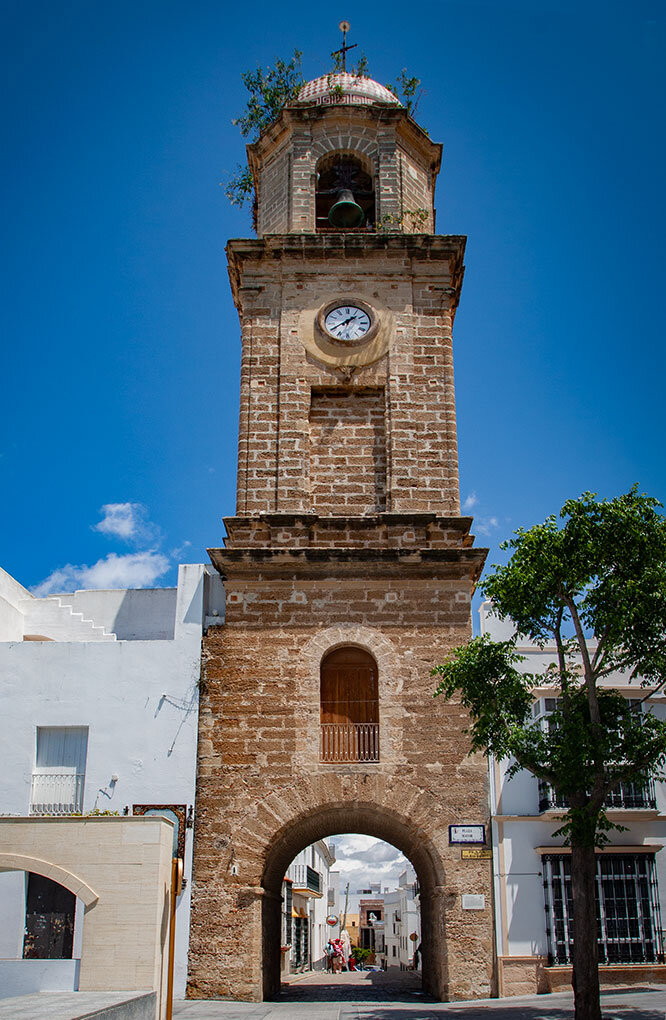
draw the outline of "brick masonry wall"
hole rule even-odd
[[[440,150],[411,127],[405,112],[367,109],[287,112],[251,150],[268,174],[269,160],[284,144],[290,152],[288,212],[290,234],[229,243],[230,278],[241,321],[242,346],[237,517],[229,519],[226,549],[211,549],[211,558],[225,580],[226,625],[209,629],[203,640],[189,995],[259,1000],[280,990],[280,886],[290,860],[308,844],[337,832],[364,832],[392,842],[412,860],[421,885],[425,990],[444,1000],[487,996],[492,992],[493,948],[490,864],[461,859],[459,848],[448,845],[448,824],[488,821],[486,760],[469,756],[464,730],[469,720],[459,704],[433,700],[430,669],[470,635],[470,596],[485,555],[470,548],[469,520],[460,518],[451,330],[462,278],[464,239],[429,236],[314,234],[314,170],[321,155],[331,150],[361,151],[379,172],[379,212],[400,216],[405,185],[416,204],[436,171]],[[320,762],[320,662],[331,649],[359,646],[373,655],[378,666],[380,759],[376,762]],[[317,311],[329,301],[354,297],[374,307],[384,338],[373,357],[350,366],[348,351],[325,358],[313,343]],[[472,913],[461,910],[465,892],[485,895],[485,908]],[[260,209],[260,223],[279,224],[278,201],[275,215]],[[275,163],[274,187],[285,189]]]
[[[274,139],[269,131],[265,139],[251,147],[258,155],[257,231],[260,236],[279,233],[312,233],[315,229],[315,192],[318,164],[331,153],[350,154],[358,157],[374,179],[377,221],[390,217],[386,228],[394,232],[425,233],[434,230],[433,209],[435,168],[432,164],[438,149],[407,126],[406,113],[397,109],[387,112],[384,107],[349,106],[290,109],[284,116],[284,123],[274,129]],[[412,221],[403,211],[425,208],[429,216],[424,222]]]
[[[341,514],[363,513],[371,506],[380,511],[386,508],[386,448],[384,390],[338,389],[312,390],[309,420],[310,438],[310,485],[314,508],[318,513]]]
[[[457,445],[453,367],[452,326],[457,293],[453,267],[448,258],[434,258],[430,245],[423,249],[423,256],[392,244],[403,238],[382,240],[374,250],[330,255],[323,275],[320,259],[310,257],[309,246],[315,245],[315,256],[327,251],[327,239],[309,236],[301,252],[283,252],[279,261],[274,258],[272,247],[258,242],[257,256],[242,262],[237,291],[242,325],[241,409],[239,438],[238,513],[309,512],[315,503],[310,477],[310,409],[312,392],[337,389],[340,395],[384,387],[387,485],[386,509],[392,512],[459,513]],[[374,364],[358,368],[349,381],[334,367],[323,364],[306,352],[300,334],[304,309],[312,324],[318,308],[329,296],[353,294],[391,315],[391,340],[387,355]],[[358,510],[363,512],[377,509],[374,497]]]
[[[288,229],[291,203],[291,184],[290,165],[292,157],[292,146],[285,145],[264,165],[259,181],[259,190],[257,206],[257,231],[260,235],[283,232]]]
[[[230,996],[249,1000],[262,997],[262,903],[265,921],[278,876],[302,846],[333,831],[368,831],[398,845],[415,864],[423,887],[428,973],[434,991],[446,999],[489,995],[492,964],[490,864],[460,860],[460,849],[448,845],[448,824],[459,821],[487,822],[487,768],[483,758],[467,756],[468,746],[461,733],[468,720],[459,704],[433,700],[429,669],[469,634],[470,581],[463,578],[414,578],[262,579],[235,578],[227,576],[227,614],[225,628],[211,628],[204,639],[189,994],[195,997]],[[329,649],[348,643],[367,648],[378,663],[381,761],[377,764],[333,765],[319,762],[319,663]],[[486,895],[485,911],[462,912],[461,896],[467,891]],[[349,828],[335,828],[341,816]]]

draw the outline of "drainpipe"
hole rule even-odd
[[[182,893],[183,867],[183,859],[174,857],[172,860],[170,902],[169,944],[166,1011],[166,1020],[172,1020],[174,971],[175,961],[175,922],[177,897]]]

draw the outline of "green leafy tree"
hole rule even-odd
[[[242,73],[242,80],[250,95],[243,113],[231,122],[240,129],[242,136],[254,142],[275,121],[283,107],[296,99],[300,89],[305,82],[301,71],[302,51],[295,49],[293,57],[288,61],[277,59],[274,67],[260,68]],[[251,198],[254,186],[253,176],[248,164],[238,164],[236,168],[224,186],[225,194],[232,204],[241,207]],[[404,68],[397,80],[397,85],[387,86],[402,102],[409,114],[414,115],[419,96],[415,99],[420,79],[408,76]],[[366,55],[362,53],[355,65],[350,69],[350,73],[360,78],[366,76],[368,61]],[[342,54],[335,52],[333,56],[334,69],[329,78],[342,69]],[[342,86],[331,86],[342,94]]]
[[[386,87],[390,91],[400,100],[410,116],[414,116],[423,91],[416,94],[421,83],[421,79],[408,75],[406,68],[403,68],[398,77],[396,84],[387,84]]]
[[[666,682],[666,520],[658,511],[659,501],[638,493],[635,485],[628,493],[611,500],[597,500],[591,492],[564,504],[559,521],[553,516],[529,530],[520,530],[502,547],[512,552],[507,566],[496,566],[481,586],[500,617],[513,619],[518,632],[537,644],[555,643],[557,660],[542,674],[521,672],[514,640],[496,642],[484,635],[455,650],[450,660],[432,670],[440,679],[434,695],[458,696],[471,715],[471,749],[512,761],[508,776],[523,768],[550,784],[569,803],[560,832],[570,845],[573,906],[573,981],[576,1020],[600,1020],[595,882],[595,847],[603,845],[612,826],[603,807],[609,794],[622,782],[644,782],[648,776],[660,775],[666,755],[666,725],[651,714],[630,711],[628,701],[601,683],[618,669],[644,687],[658,688]],[[558,706],[545,728],[530,717],[535,686],[558,686]]]
[[[294,49],[294,54],[290,61],[277,59],[274,67],[258,68],[254,71],[247,71],[242,74],[242,80],[250,95],[244,113],[232,121],[234,126],[238,126],[243,137],[249,137],[253,142],[277,118],[283,106],[296,98],[304,80],[301,69],[302,52]],[[251,195],[253,190],[253,178],[249,165],[238,165],[225,187],[225,194],[234,205],[242,206]]]

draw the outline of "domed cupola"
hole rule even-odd
[[[392,91],[371,78],[346,72],[341,72],[322,76],[306,83],[298,94],[296,102],[324,106],[354,104],[352,105],[366,105],[379,104],[399,107],[402,105]]]
[[[342,70],[318,77],[302,85],[296,97],[283,108],[279,116],[247,150],[256,190],[256,228],[259,236],[293,233],[312,234],[339,232],[435,233],[434,187],[441,160],[442,147],[431,141],[388,87],[364,75]]]

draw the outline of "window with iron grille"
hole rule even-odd
[[[599,960],[603,964],[644,963],[663,962],[663,951],[657,882],[654,854],[599,854],[596,861],[596,890]],[[571,859],[569,855],[554,854],[543,857],[546,922],[550,964],[571,964],[573,943],[573,909],[571,885]]]
[[[650,777],[638,782],[621,781],[616,788],[608,793],[604,803],[605,808],[642,809],[656,809],[656,796],[654,780]],[[539,812],[555,809],[566,809],[569,805],[568,798],[557,791],[548,783],[540,778],[538,785],[539,795]]]

